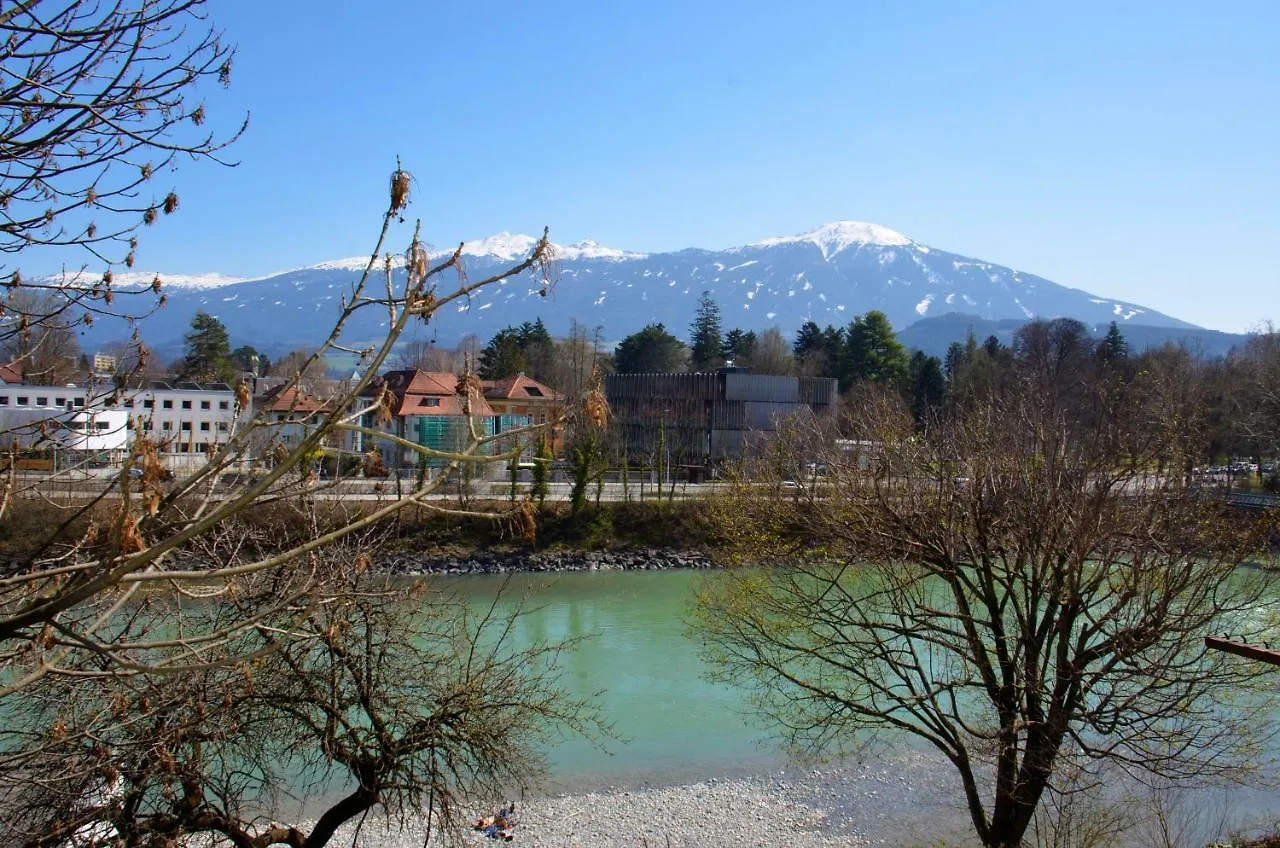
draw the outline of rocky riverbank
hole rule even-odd
[[[702,569],[715,567],[711,557],[699,551],[683,551],[655,548],[625,550],[549,551],[526,552],[520,551],[482,551],[462,555],[444,556],[434,553],[402,551],[384,555],[375,562],[376,568],[386,574],[409,576],[428,574],[493,574],[513,572],[558,572],[686,569]]]
[[[954,804],[958,794],[948,771],[929,756],[912,756],[893,762],[853,764],[834,768],[785,770],[755,777],[715,778],[674,786],[610,788],[518,801],[514,845],[535,848],[586,846],[590,848],[655,848],[719,845],[764,848],[827,848],[863,846],[971,845],[966,814]],[[409,848],[423,845],[421,827],[389,830],[368,821],[358,844],[383,848]],[[472,848],[505,844],[471,831],[463,841]],[[475,815],[491,814],[497,809],[478,809]],[[341,836],[350,844],[350,827]],[[433,837],[431,847],[445,843]]]

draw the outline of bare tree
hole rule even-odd
[[[377,807],[394,815],[424,802],[428,821],[457,822],[456,798],[514,776],[497,752],[504,746],[520,764],[544,719],[580,727],[578,706],[558,701],[542,670],[554,646],[513,653],[504,642],[436,616],[402,621],[396,592],[369,579],[371,540],[401,508],[455,511],[429,498],[453,470],[510,461],[479,428],[469,409],[481,396],[475,377],[460,378],[456,388],[469,429],[455,450],[434,450],[361,423],[390,418],[394,399],[385,392],[368,402],[364,395],[407,327],[426,320],[481,287],[530,271],[545,284],[551,245],[545,234],[525,259],[485,279],[469,280],[460,272],[461,246],[433,264],[415,226],[407,251],[395,257],[383,247],[409,202],[411,175],[397,168],[375,249],[361,279],[346,293],[329,336],[296,369],[300,376],[334,350],[359,357],[363,374],[321,405],[304,403],[295,378],[278,397],[295,399],[237,427],[204,463],[180,479],[170,480],[147,433],[137,433],[125,471],[111,485],[111,498],[66,505],[65,519],[40,528],[26,560],[0,578],[0,702],[5,710],[42,718],[0,727],[0,818],[33,845],[60,844],[68,835],[66,809],[88,827],[110,828],[128,841],[175,838],[198,831],[220,834],[238,845],[324,845],[326,830],[266,827],[246,813],[292,761],[344,770],[359,788],[356,797],[322,816],[322,823],[343,821]],[[310,469],[342,433],[380,438],[441,465],[446,473],[419,480],[398,494],[322,522],[317,497],[325,491]],[[343,335],[351,315],[370,308],[385,313],[389,332],[375,347],[355,347]],[[273,508],[293,505],[302,526],[249,534],[238,529]],[[523,502],[477,513],[531,534],[534,509]],[[238,473],[252,445],[266,443],[272,462],[259,474]],[[12,480],[0,516],[14,511]],[[482,627],[510,632],[491,614]],[[239,386],[238,404],[248,404],[248,386]]]
[[[1254,762],[1251,746],[1267,735],[1265,698],[1231,697],[1258,684],[1260,671],[1204,648],[1205,634],[1227,632],[1256,638],[1270,626],[1255,615],[1261,583],[1237,567],[1261,545],[1273,519],[1232,515],[1219,503],[1201,499],[1183,476],[1153,474],[1158,457],[1177,457],[1186,439],[1175,423],[1149,428],[1135,403],[1075,419],[1052,388],[1033,375],[1008,391],[971,403],[962,416],[919,430],[898,397],[868,395],[843,428],[853,438],[836,443],[835,428],[801,428],[780,438],[753,480],[740,482],[722,514],[746,548],[776,554],[776,561],[710,583],[700,602],[700,632],[724,675],[751,679],[760,693],[758,703],[795,745],[838,748],[861,730],[911,734],[940,750],[959,775],[975,833],[986,846],[1019,846],[1047,792],[1068,788],[1059,772],[1095,774],[1101,762],[1177,780],[1240,777]],[[780,472],[816,455],[830,472],[815,485],[783,491]]]
[[[420,338],[411,338],[403,343],[397,354],[398,367],[402,369],[415,369],[433,372],[462,373],[462,356],[458,350],[440,347],[433,341]]]
[[[225,133],[208,129],[209,112],[201,94],[205,83],[229,84],[234,53],[204,16],[204,0],[39,0],[6,4],[0,12],[0,234],[0,252],[26,258],[34,247],[83,248],[90,259],[108,266],[92,272],[74,267],[52,280],[27,279],[11,265],[2,278],[5,285],[51,290],[76,309],[22,313],[32,324],[52,319],[77,323],[97,313],[138,315],[152,308],[161,285],[159,280],[128,308],[118,301],[110,265],[133,266],[138,229],[178,210],[180,199],[174,187],[157,184],[183,158],[220,161],[221,152],[243,132],[244,122]],[[4,332],[18,332],[12,323]]]
[[[0,359],[19,370],[27,382],[34,384],[56,385],[65,383],[75,371],[81,350],[74,329],[76,319],[67,300],[55,292],[24,289],[10,290],[2,305],[3,315],[0,319]]]
[[[312,383],[324,378],[326,369],[323,360],[313,356],[313,351],[304,348],[294,350],[273,362],[268,370],[268,375],[289,379],[299,377],[304,388],[310,389]]]
[[[792,374],[795,370],[795,362],[790,345],[777,327],[765,329],[761,334],[748,363],[753,372],[763,374]]]
[[[1252,336],[1242,350],[1235,352],[1230,362],[1231,391],[1228,399],[1234,426],[1244,447],[1257,459],[1276,456],[1280,451],[1280,335],[1268,326],[1265,331]]]
[[[562,730],[588,731],[599,725],[587,704],[564,697],[557,683],[558,656],[565,645],[511,645],[520,599],[475,609],[443,592],[424,592],[410,601],[392,584],[360,576],[351,565],[371,553],[362,545],[326,548],[322,557],[328,580],[347,589],[330,602],[285,611],[247,631],[222,655],[237,662],[210,662],[201,670],[161,679],[99,678],[88,686],[64,680],[39,688],[9,735],[23,734],[27,742],[20,760],[25,779],[7,786],[6,832],[32,848],[58,845],[77,832],[144,843],[198,834],[218,836],[237,846],[319,848],[329,843],[338,827],[380,808],[389,819],[379,823],[459,836],[462,806],[481,792],[487,798],[528,786],[544,770],[537,743]],[[204,614],[214,621],[241,619],[275,580],[249,581],[249,596],[216,600]],[[261,812],[277,810],[286,796],[304,794],[327,799],[307,823],[261,819]],[[130,623],[136,631],[170,611],[171,597]]]

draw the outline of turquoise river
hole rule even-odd
[[[611,571],[511,575],[504,597],[529,599],[515,632],[516,644],[584,638],[580,646],[564,659],[562,683],[574,695],[594,695],[611,722],[615,738],[604,741],[605,751],[578,738],[565,739],[550,752],[551,781],[560,787],[643,782],[668,783],[714,775],[753,772],[783,763],[783,756],[762,728],[747,721],[742,690],[709,681],[698,647],[687,632],[687,615],[698,581],[715,578],[715,572],[679,571]],[[505,578],[498,576],[471,576],[436,580],[479,606],[492,598]]]

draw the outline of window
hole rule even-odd
[[[542,391],[538,387],[532,386],[525,386],[526,393],[530,396],[535,397],[543,397],[544,395]]]
[[[9,396],[0,396],[0,406],[5,406],[9,405]]]
[[[134,406],[134,401],[131,397],[130,399],[125,400],[123,404],[124,408],[132,409]]]
[[[173,404],[172,400],[164,400],[162,403],[162,408],[167,409],[173,409]]]
[[[94,421],[94,428],[99,431],[103,431],[108,430],[110,426],[109,422],[103,421]]]
[[[210,423],[207,421],[201,421],[199,430],[204,431],[210,431]]]
[[[42,407],[50,405],[47,397],[37,396],[36,401],[36,405]]]
[[[169,431],[173,429],[171,421],[163,421],[161,427],[162,430]]]
[[[197,448],[198,452],[204,453],[208,453],[208,447],[209,447],[207,443],[198,443]]]
[[[219,402],[219,410],[229,410],[229,402],[224,400]]]
[[[74,406],[79,407],[85,407],[85,399],[82,397],[78,397],[74,399]]]
[[[207,410],[211,409],[211,402],[207,400],[202,400],[200,403],[200,408],[203,410]]]
[[[440,399],[437,397],[425,397],[420,399],[420,406],[427,407],[439,407],[440,403]]]
[[[152,431],[154,428],[153,422],[149,420],[143,422],[143,430],[146,432]]]
[[[154,399],[147,399],[143,401],[143,407],[146,409],[154,409]]]
[[[29,404],[29,396],[17,396],[17,405],[24,406]]]
[[[191,431],[192,427],[191,426],[191,422],[183,421],[185,422],[181,422],[181,431]]]
[[[189,453],[189,447],[186,443],[182,443],[178,445],[178,451],[181,453]]]
[[[188,410],[192,409],[192,400],[182,400],[181,403],[181,408]]]
[[[218,429],[220,432],[224,432],[228,430],[228,426],[227,422],[220,421],[218,424]]]

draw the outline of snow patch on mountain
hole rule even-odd
[[[908,237],[878,224],[856,221],[839,221],[826,224],[812,231],[792,236],[770,238],[747,245],[751,247],[768,247],[788,244],[811,243],[819,248],[824,258],[828,260],[851,246],[907,246],[913,243]]]
[[[537,238],[522,234],[513,234],[505,231],[484,239],[465,242],[461,250],[464,255],[480,257],[490,257],[505,261],[515,261],[527,258],[538,242]],[[591,240],[584,240],[570,245],[551,244],[556,258],[566,260],[600,259],[621,261],[647,258],[647,254],[639,253],[608,247]],[[448,255],[450,251],[444,251],[434,255]]]
[[[261,277],[239,277],[213,273],[199,274],[171,275],[148,271],[131,271],[120,273],[113,273],[113,285],[128,287],[149,287],[156,276],[161,278],[162,286],[196,290],[203,289],[212,289],[265,278]]]

